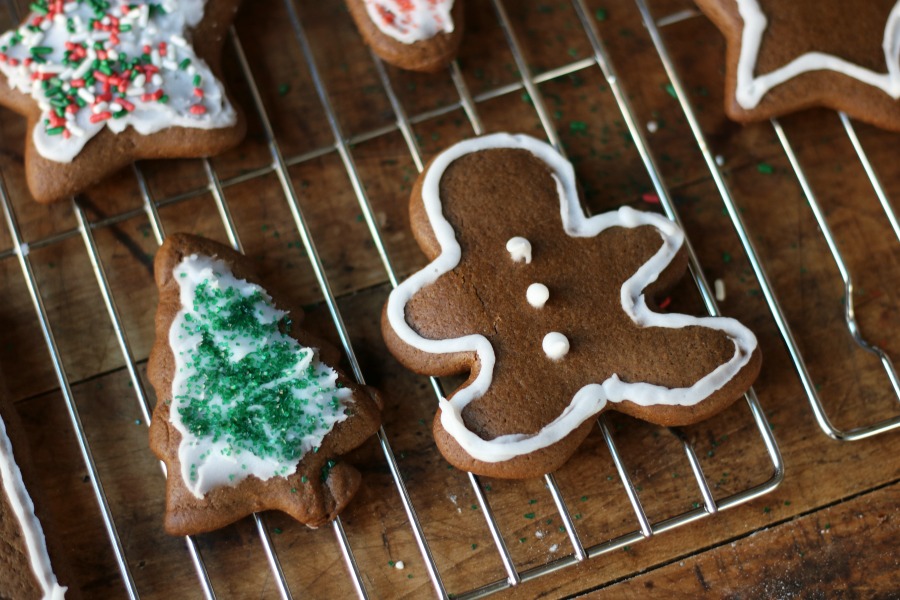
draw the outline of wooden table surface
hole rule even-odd
[[[709,281],[722,280],[727,293],[720,308],[755,329],[765,355],[756,390],[784,460],[784,482],[763,497],[499,592],[499,598],[573,597],[589,591],[592,597],[895,597],[900,591],[898,568],[900,437],[896,431],[848,444],[829,439],[819,428],[767,304],[635,5],[624,0],[586,2]],[[365,379],[385,392],[385,431],[447,591],[456,595],[506,577],[468,476],[447,466],[435,449],[428,424],[437,405],[429,381],[403,370],[383,349],[377,317],[391,287],[282,0],[258,0],[246,2],[236,28],[306,220]],[[650,5],[656,19],[682,14],[661,30],[712,149],[723,161],[722,170],[830,418],[844,429],[897,415],[899,407],[877,358],[856,346],[842,319],[845,288],[771,123],[740,127],[723,117],[722,102],[724,44],[719,33],[684,0],[655,0]],[[143,598],[192,598],[202,596],[183,541],[162,533],[163,478],[147,446],[145,421],[70,202],[43,208],[29,201],[22,176],[23,120],[5,111],[0,116],[0,167],[73,394],[134,582]],[[44,527],[61,537],[74,573],[67,583],[88,598],[125,598],[124,588],[32,302],[7,229],[0,227],[0,333],[0,367],[23,422],[45,495]],[[577,15],[568,0],[504,0],[505,9],[554,125],[577,170],[590,210],[607,210],[625,204],[656,211],[649,178]],[[371,56],[360,41],[340,1],[295,3],[393,267],[402,278],[426,262],[408,233],[407,196],[417,171]],[[900,247],[836,113],[816,109],[781,119],[855,279],[854,300],[863,333],[893,356],[900,356]],[[294,222],[246,79],[231,42],[227,59],[229,83],[250,117],[250,135],[239,148],[212,161],[246,253],[309,308],[309,324],[340,343]],[[81,198],[141,378],[150,346],[156,297],[150,272],[155,241],[135,171],[127,170]],[[341,520],[371,598],[429,598],[434,590],[380,445],[373,439],[354,455],[364,474],[364,486]],[[469,0],[459,70],[486,130],[545,134],[490,0]],[[611,413],[607,422],[651,523],[694,510],[702,500],[680,440],[673,432]],[[555,477],[583,544],[590,547],[635,531],[639,525],[599,429]],[[572,548],[544,479],[514,482],[481,479],[481,485],[518,572],[570,556]],[[746,402],[739,402],[718,417],[680,432],[693,446],[717,500],[771,481],[776,472]],[[263,518],[296,598],[349,598],[354,592],[332,527],[311,531],[276,513]],[[162,161],[138,166],[166,231],[190,231],[228,242],[202,161]],[[386,69],[425,160],[474,131],[449,72],[417,75]],[[274,598],[278,593],[254,524],[249,520],[195,539],[221,598]],[[900,198],[897,135],[854,124],[889,198]],[[693,282],[685,281],[673,295],[672,309],[700,314],[703,307]],[[4,3],[0,18],[4,30],[16,21]]]

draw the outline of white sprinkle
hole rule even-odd
[[[67,125],[68,129],[71,133],[77,137],[83,137],[85,134],[84,130],[79,127],[74,121],[70,121]]]
[[[22,243],[19,247],[19,254],[24,257],[24,256],[28,256],[30,252],[30,248],[28,243]]]
[[[538,283],[533,283],[527,288],[526,295],[527,301],[532,307],[540,309],[545,305],[549,298],[549,290],[544,284]]]
[[[723,166],[725,163],[725,158],[721,155],[716,155],[715,157],[715,161],[718,166]]]
[[[78,96],[86,102],[90,104],[94,103],[96,98],[90,91],[85,88],[78,88]]]
[[[457,504],[457,496],[455,495],[449,495],[449,498],[451,502],[455,505]]]
[[[114,102],[109,105],[109,110],[114,113],[117,113],[122,111],[123,110],[123,106],[117,102]]]
[[[403,561],[396,561],[394,567],[399,570],[403,570],[405,567],[405,565]]]
[[[559,546],[558,544],[554,544],[549,548],[549,552],[554,553],[558,550]]]
[[[543,338],[542,347],[547,357],[553,360],[558,360],[563,358],[570,350],[570,344],[566,336],[558,332],[550,332]]]
[[[157,73],[155,73],[151,78],[151,83],[155,86],[161,86],[163,82],[163,79],[161,75]]]
[[[177,46],[182,47],[187,47],[187,42],[183,36],[177,35],[172,35],[170,38],[171,43]]]
[[[109,107],[108,103],[101,101],[92,107],[92,111],[95,115],[106,111]]]
[[[714,282],[715,294],[716,299],[719,303],[726,299],[726,290],[724,281],[721,279],[716,279]]]
[[[657,132],[659,127],[657,122],[652,120],[647,123],[646,127],[649,132],[653,133]]]
[[[535,533],[535,537],[539,539],[542,539],[544,536],[544,532],[540,530],[537,530]]]
[[[532,248],[530,242],[523,237],[515,236],[517,237],[510,238],[506,244],[506,248],[514,262],[521,262],[524,260],[525,264],[530,264],[532,259]]]

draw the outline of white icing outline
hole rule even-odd
[[[744,23],[737,71],[736,100],[741,107],[747,110],[755,108],[770,89],[803,73],[818,70],[829,70],[845,75],[882,90],[894,99],[900,99],[900,0],[894,6],[886,23],[882,45],[887,65],[887,73],[878,73],[833,55],[820,52],[808,52],[794,59],[787,64],[769,73],[755,77],[754,73],[764,32],[768,22],[757,0],[736,0],[741,18]]]
[[[441,424],[471,457],[484,462],[498,462],[534,452],[557,442],[605,407],[607,403],[627,400],[647,406],[655,404],[689,406],[697,404],[730,381],[749,361],[757,345],[755,335],[733,318],[654,313],[648,308],[643,292],[670,263],[683,243],[683,232],[671,221],[661,215],[624,208],[587,218],[579,203],[573,166],[549,145],[529,136],[500,133],[459,142],[436,157],[425,175],[422,187],[422,197],[430,225],[441,248],[440,255],[393,290],[389,297],[386,310],[390,325],[405,344],[424,352],[438,354],[475,352],[478,360],[477,375],[471,382],[458,389],[451,399],[439,398]],[[661,249],[621,285],[622,308],[637,326],[676,328],[702,326],[725,332],[735,343],[735,354],[689,388],[668,388],[643,382],[631,383],[621,381],[615,373],[601,384],[588,384],[579,390],[559,416],[535,434],[508,434],[487,441],[466,427],[462,418],[463,408],[486,392],[491,383],[495,360],[494,350],[488,338],[478,334],[449,339],[432,340],[421,337],[405,320],[405,307],[414,295],[457,266],[461,259],[461,249],[453,229],[442,213],[439,184],[445,170],[452,162],[469,153],[496,148],[525,149],[544,161],[551,170],[560,196],[560,211],[564,229],[571,237],[594,237],[610,227],[632,228],[647,225],[656,227],[662,239]]]
[[[3,419],[0,416],[0,483],[21,529],[32,571],[42,591],[44,600],[63,600],[67,589],[59,585],[52,568],[42,527],[34,512],[34,505],[25,487],[21,472],[14,458],[11,442],[7,434]]]
[[[446,0],[440,4],[435,4],[430,0],[408,0],[413,6],[413,11],[405,12],[400,9],[397,0],[363,0],[369,18],[382,33],[397,41],[407,45],[432,38],[442,32],[450,33],[454,31],[454,24],[451,13],[455,0]],[[395,26],[391,27],[386,26],[378,9],[380,5],[395,15]],[[408,22],[403,24],[407,29],[402,29],[400,22],[405,15]]]

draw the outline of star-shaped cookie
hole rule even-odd
[[[230,101],[220,80],[220,52],[240,0],[35,0],[23,25],[0,36],[0,103],[27,117],[28,125],[25,149],[26,177],[33,196],[38,202],[51,202],[79,192],[137,159],[197,157],[219,153],[239,143],[246,128],[243,117]]]
[[[814,106],[826,106],[886,129],[900,131],[900,3],[896,0],[873,0],[857,3],[834,0],[784,2],[779,0],[696,0],[697,4],[725,35],[727,43],[725,109],[730,118],[743,122],[763,120]]]
[[[676,283],[687,267],[681,230],[664,217],[627,208],[587,218],[580,205],[572,166],[547,144],[523,135],[497,134],[461,142],[434,158],[418,181],[411,197],[412,232],[431,262],[392,291],[383,313],[382,328],[389,350],[406,366],[420,373],[439,376],[469,372],[469,380],[442,401],[433,426],[438,447],[451,464],[475,473],[506,478],[527,478],[553,471],[568,459],[587,435],[597,414],[611,408],[664,426],[694,423],[726,407],[747,389],[759,371],[760,355],[754,335],[734,319],[658,313],[653,299]]]
[[[356,384],[335,367],[339,354],[301,329],[302,310],[295,308],[286,313],[287,301],[261,286],[251,260],[223,245],[195,236],[176,234],[168,237],[156,257],[155,270],[160,299],[156,319],[156,339],[147,369],[158,399],[150,429],[151,448],[168,467],[165,529],[172,535],[190,535],[223,527],[251,513],[271,509],[282,510],[307,526],[318,527],[333,519],[350,501],[362,481],[359,471],[340,458],[372,436],[380,425],[381,399],[373,389]]]

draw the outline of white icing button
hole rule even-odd
[[[530,242],[526,239],[522,237],[516,236],[507,241],[506,248],[514,262],[520,262],[524,260],[526,264],[530,264],[532,259],[532,250]]]
[[[544,338],[542,344],[543,349],[548,358],[554,360],[558,360],[562,358],[569,352],[570,344],[566,336],[558,332],[549,332]]]
[[[549,289],[544,284],[538,283],[533,283],[527,288],[526,295],[527,300],[530,305],[535,308],[542,308],[546,303],[549,298]]]

